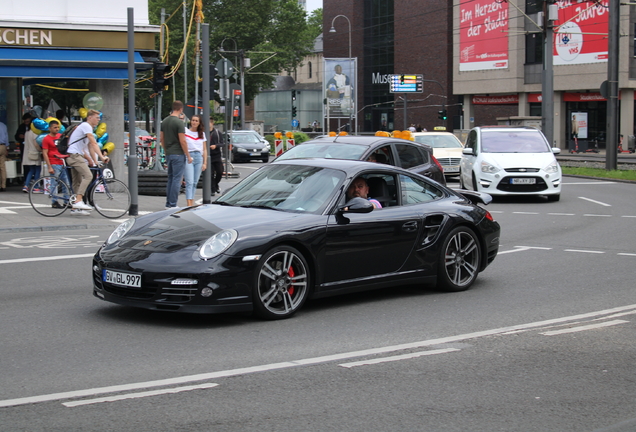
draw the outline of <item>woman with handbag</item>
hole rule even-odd
[[[22,168],[25,178],[23,189],[23,192],[28,193],[30,184],[32,180],[34,181],[40,178],[40,174],[42,161],[42,149],[36,140],[37,135],[30,129],[25,132],[24,145],[24,156],[22,162]],[[34,190],[34,193],[43,193],[43,191],[38,190]]]

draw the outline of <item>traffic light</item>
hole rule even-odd
[[[292,90],[291,93],[291,98],[292,102],[296,100],[296,90]]]
[[[215,90],[216,84],[219,81],[216,77],[218,71],[215,65],[211,63],[209,65],[209,78],[210,92],[212,92]]]
[[[153,78],[152,80],[153,90],[158,93],[165,89],[166,85],[167,87],[168,80],[165,79],[165,71],[168,66],[163,63],[153,63]]]
[[[405,80],[405,76],[403,73],[400,77],[400,84],[404,84]]]
[[[297,108],[296,106],[292,106],[292,116],[294,119],[297,115]]]
[[[447,120],[447,110],[443,109],[445,110],[442,110],[438,111],[438,119],[445,120]]]

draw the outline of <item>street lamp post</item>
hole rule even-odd
[[[336,30],[334,26],[334,23],[337,18],[342,17],[346,19],[348,23],[349,29],[349,60],[350,66],[349,73],[354,74],[352,58],[351,28],[351,23],[348,17],[342,14],[334,17],[332,21],[332,25],[329,33],[336,33]],[[349,132],[353,131],[352,123],[353,103],[354,100],[352,91],[350,91],[350,95],[351,105],[349,109]],[[350,77],[350,89],[353,87],[351,79]],[[329,103],[327,103],[327,111],[329,111]]]

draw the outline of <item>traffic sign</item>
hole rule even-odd
[[[423,92],[423,75],[415,74],[394,74],[390,76],[389,82],[390,88],[390,93],[419,93]]]
[[[291,123],[294,128],[298,127],[299,125],[299,121],[297,119],[293,119]]]

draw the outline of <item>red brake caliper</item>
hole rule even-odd
[[[296,275],[295,274],[293,267],[290,266],[288,273],[289,277],[292,278]],[[293,285],[288,288],[288,292],[290,296],[293,296],[295,289]]]

